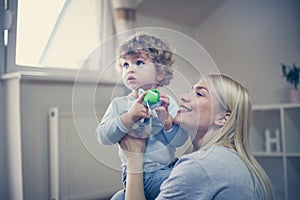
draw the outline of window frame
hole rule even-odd
[[[4,46],[3,35],[0,41],[1,43],[1,48],[3,48],[3,53],[1,56],[3,55],[5,61],[2,66],[4,66],[1,70],[1,74],[26,71],[31,72],[42,72],[46,75],[51,74],[49,75],[55,76],[56,74],[59,76],[75,76],[79,70],[80,69],[71,69],[52,66],[50,67],[42,67],[30,65],[20,65],[16,63],[16,59],[17,37],[17,33],[18,11],[18,0],[7,0],[8,4],[8,9],[12,14],[12,23],[10,29],[9,27],[8,39],[8,43],[6,47]],[[3,17],[5,12],[3,8]],[[1,7],[3,6],[4,9],[4,4],[2,4]]]
[[[16,53],[17,31],[18,11],[18,0],[8,0],[8,4],[9,4],[8,8],[12,13],[12,17],[13,19],[12,24],[9,30],[8,39],[8,44],[6,48],[6,56],[5,54],[6,60],[6,64],[4,65],[5,69],[4,68],[4,73],[8,73],[20,71],[28,71],[56,73],[63,74],[74,74],[79,70],[69,69],[57,68],[37,67],[33,66],[17,65],[16,62]]]

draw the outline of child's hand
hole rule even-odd
[[[129,117],[131,118],[132,122],[135,122],[142,118],[150,118],[150,116],[148,108],[144,106],[142,102],[144,97],[146,93],[147,92],[145,92],[141,94],[137,100],[133,105],[128,111]]]
[[[169,99],[167,95],[165,93],[161,92],[160,91],[160,96],[161,106],[155,108],[156,111],[158,115],[158,117],[163,124],[164,126],[164,130],[168,130],[172,127],[173,123],[173,119],[169,113],[168,110],[169,103]]]
[[[129,128],[137,121],[142,118],[150,118],[150,114],[149,113],[148,108],[145,107],[142,103],[144,97],[146,93],[145,91],[144,93],[140,95],[140,96],[131,108],[127,112],[122,115],[120,119],[124,126],[125,126],[128,128]]]
[[[161,92],[160,93],[160,98],[161,106],[156,107],[155,109],[158,115],[158,117],[163,124],[165,122],[167,118],[169,113],[168,114],[169,99],[166,95],[165,93]]]

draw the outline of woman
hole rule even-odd
[[[180,126],[188,131],[194,147],[195,152],[182,156],[177,162],[168,179],[162,184],[160,193],[156,199],[231,199],[229,200],[238,199],[248,200],[259,199],[273,199],[271,185],[268,177],[262,168],[255,159],[250,150],[249,143],[249,132],[252,114],[250,97],[246,89],[232,79],[224,75],[215,75],[217,74],[204,77],[194,86],[191,92],[181,96],[182,103],[181,110],[174,119],[174,123],[180,124]],[[127,170],[127,182],[126,199],[145,199],[143,191],[143,180],[142,167],[143,153],[146,140],[130,136],[125,136],[121,142],[121,148],[126,151],[128,167]]]

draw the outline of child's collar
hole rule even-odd
[[[136,90],[131,92],[131,94],[129,94],[135,98],[138,98],[145,90],[141,88],[139,88],[136,92]]]

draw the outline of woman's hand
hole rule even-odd
[[[127,152],[129,155],[132,154],[143,154],[144,152],[146,141],[147,134],[144,132],[142,136],[143,137],[140,137],[136,136],[135,132],[131,130],[130,130],[128,134],[124,137],[122,138],[120,142],[120,146],[122,150]]]
[[[134,136],[135,133],[131,130],[119,143],[124,155],[125,155],[127,163],[127,167],[126,174],[127,172],[126,187],[125,200],[145,200],[143,178],[143,156],[145,148],[146,142],[146,133],[144,130],[143,135],[144,136],[140,137]]]
[[[136,173],[141,173],[143,170],[143,157],[146,144],[146,139],[147,135],[144,131],[142,137],[138,137],[131,129],[125,137],[123,137],[119,143],[120,146],[122,150],[123,155],[126,157],[127,165],[127,172]]]

